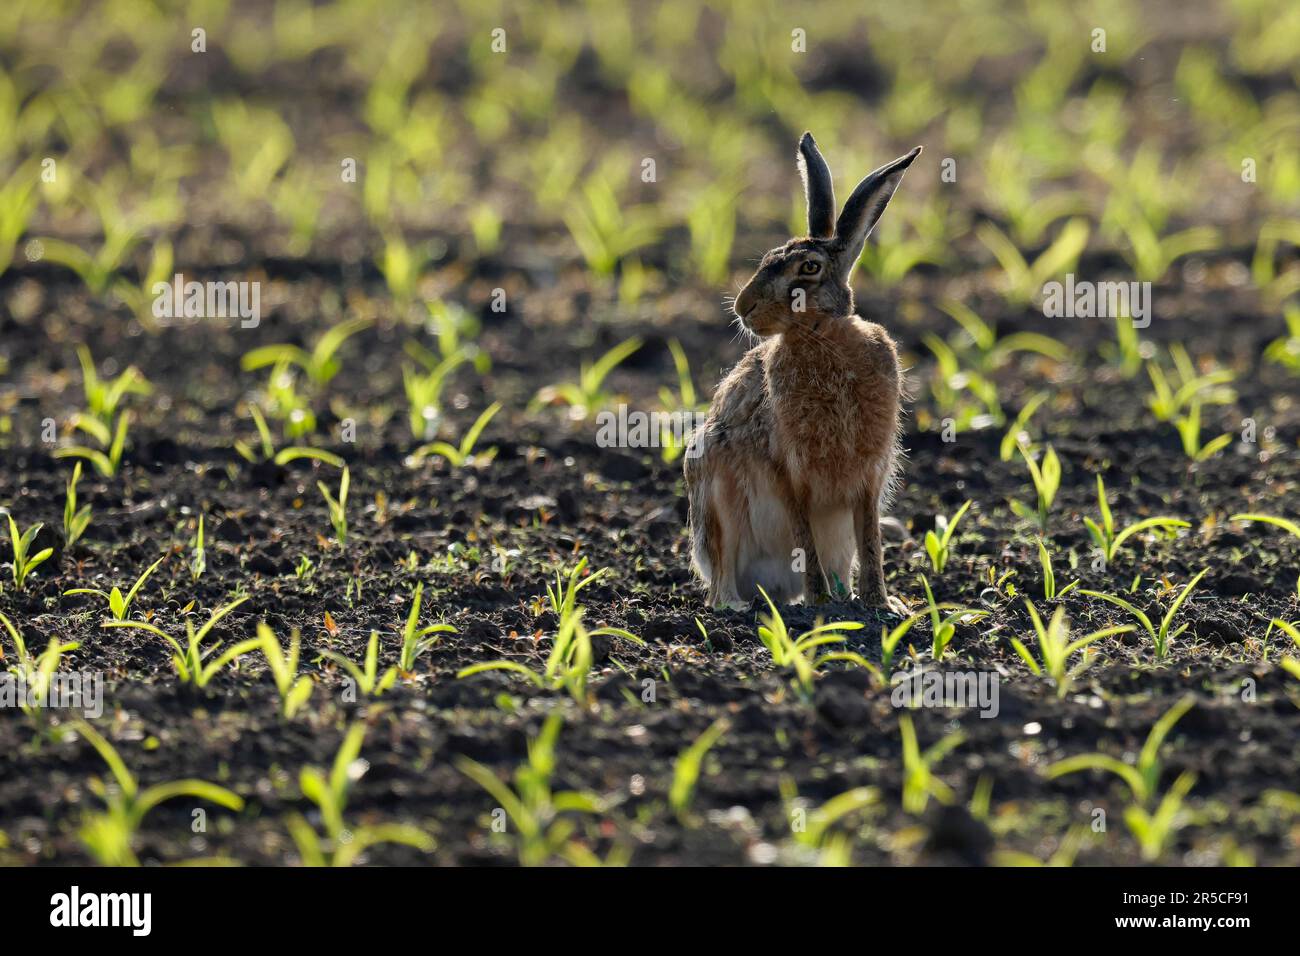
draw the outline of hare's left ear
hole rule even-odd
[[[834,259],[837,273],[846,281],[862,252],[866,239],[885,209],[902,179],[906,170],[923,150],[918,146],[907,154],[873,171],[860,182],[847,201],[835,226]]]
[[[830,171],[811,134],[806,131],[799,143],[798,167],[805,188],[809,235],[814,238],[829,239],[833,236],[835,225],[835,199]]]

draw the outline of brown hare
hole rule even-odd
[[[859,567],[857,597],[869,605],[906,613],[905,605],[886,594],[879,518],[895,479],[904,386],[894,343],[883,327],[856,316],[850,278],[867,238],[921,147],[879,168],[859,183],[836,220],[831,172],[809,133],[799,143],[798,166],[806,191],[809,237],[796,238],[767,253],[733,305],[742,327],[761,339],[719,385],[706,422],[694,435],[685,462],[693,565],[707,586],[710,605],[737,605],[756,597],[760,586],[778,603],[848,596],[855,556]]]

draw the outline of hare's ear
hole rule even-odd
[[[835,204],[832,180],[829,168],[810,133],[805,132],[799,143],[798,167],[804,186],[806,197],[809,235],[814,238],[828,239],[833,236],[835,225]]]
[[[906,170],[923,150],[918,146],[907,154],[873,171],[860,182],[844,206],[835,227],[835,265],[841,277],[846,281],[862,252],[867,237],[882,214],[902,179]]]

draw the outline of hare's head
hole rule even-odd
[[[809,234],[768,252],[734,303],[735,312],[746,329],[759,336],[772,336],[802,324],[814,325],[825,319],[852,315],[854,307],[849,279],[869,234],[880,217],[911,163],[922,152],[920,147],[870,173],[858,184],[836,220],[831,174],[810,133],[804,133],[799,145],[798,165],[806,192]]]

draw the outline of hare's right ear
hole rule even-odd
[[[835,228],[835,204],[833,186],[830,171],[813,138],[809,132],[805,132],[799,143],[798,167],[804,186],[806,197],[809,235],[813,238],[828,239],[833,236]]]

